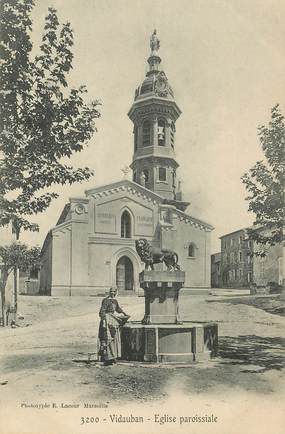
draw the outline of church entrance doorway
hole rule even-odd
[[[133,289],[134,283],[134,277],[133,266],[132,261],[126,256],[122,256],[117,263],[116,270],[116,285],[119,291],[125,290],[130,291],[134,290]]]

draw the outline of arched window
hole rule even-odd
[[[140,181],[139,183],[143,186],[148,188],[149,176],[149,170],[145,169],[143,170],[142,171],[140,175]]]
[[[158,122],[158,145],[161,146],[165,146],[165,123],[164,119],[159,119]]]
[[[188,257],[195,257],[196,253],[196,247],[194,243],[190,243],[188,247]]]
[[[170,135],[171,147],[174,148],[175,132],[175,125],[173,121],[171,124]]]
[[[121,219],[121,238],[131,238],[131,217],[128,211],[124,211],[122,214]]]
[[[143,169],[143,173],[145,177],[145,183],[149,182],[149,170],[145,169],[144,171]]]
[[[166,168],[162,167],[159,167],[158,172],[158,180],[164,182],[166,182],[167,181]]]
[[[142,129],[142,133],[143,137],[142,144],[144,147],[149,146],[150,146],[151,132],[151,126],[150,121],[146,120],[147,121],[144,121]]]
[[[134,132],[133,130],[134,136],[134,150],[136,153],[138,146],[138,130],[136,124],[134,127]]]
[[[176,192],[176,171],[177,170],[173,169],[172,174],[172,185],[174,193],[175,194]]]

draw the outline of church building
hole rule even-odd
[[[40,293],[55,295],[103,295],[110,286],[117,286],[119,294],[138,294],[140,289],[139,282],[139,273],[145,268],[135,248],[135,240],[145,238],[153,246],[175,250],[179,257],[179,264],[186,273],[185,289],[202,288],[210,288],[210,241],[212,226],[186,213],[189,203],[184,201],[177,177],[178,162],[175,157],[175,140],[176,122],[181,112],[175,100],[173,91],[164,72],[160,68],[159,43],[155,30],[150,39],[150,55],[148,59],[148,71],[142,84],[136,89],[134,101],[129,111],[128,115],[133,124],[134,153],[130,167],[133,173],[133,181],[126,179],[107,185],[95,187],[86,191],[83,197],[71,198],[65,206],[55,227],[51,229],[46,238],[42,250],[42,260],[40,280]]]

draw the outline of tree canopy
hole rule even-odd
[[[89,178],[94,173],[87,167],[76,169],[64,162],[75,153],[81,151],[91,138],[96,130],[95,119],[99,117],[98,101],[85,102],[86,87],[82,86],[75,88],[69,86],[67,78],[71,70],[73,57],[72,49],[73,43],[73,32],[70,23],[60,24],[55,9],[49,7],[45,22],[42,39],[37,55],[32,54],[33,43],[31,38],[32,26],[31,13],[34,6],[34,0],[0,0],[1,31],[0,36],[0,53],[2,61],[0,67],[1,90],[0,95],[0,210],[0,226],[12,222],[17,232],[21,228],[38,231],[38,226],[30,221],[31,216],[43,211],[49,206],[52,199],[59,195],[50,189],[52,185],[80,182]]]
[[[16,242],[6,246],[0,246],[0,267],[3,272],[4,268],[8,274],[16,267],[21,271],[26,271],[30,269],[39,267],[40,263],[40,249],[37,247],[33,247],[29,248],[24,244]]]
[[[285,163],[285,128],[284,117],[281,112],[278,104],[271,109],[271,117],[268,126],[263,125],[259,127],[258,134],[264,155],[264,160],[259,161],[245,174],[241,178],[249,194],[246,199],[249,203],[249,210],[255,214],[255,219],[254,226],[247,231],[250,238],[262,246],[272,246],[283,241],[284,213],[284,197]],[[261,248],[257,253],[264,257],[265,250]]]
[[[8,319],[6,316],[7,309],[6,298],[6,286],[10,273],[15,270],[15,267],[21,271],[26,271],[34,268],[38,268],[40,263],[40,249],[37,247],[33,247],[29,248],[24,244],[15,242],[6,246],[0,246],[0,283],[1,305],[1,311],[2,325],[5,326],[5,317],[7,318],[6,323],[8,326]],[[17,303],[14,299],[14,313],[17,309]],[[14,295],[15,298],[15,292]]]

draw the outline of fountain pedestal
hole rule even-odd
[[[216,354],[218,342],[218,327],[216,323],[209,323],[184,321],[182,322],[179,316],[179,291],[183,286],[185,279],[185,273],[181,271],[174,271],[145,270],[140,275],[140,282],[145,294],[145,314],[142,322],[129,322],[123,326],[121,331],[122,351],[122,359],[131,361],[189,363],[195,361],[208,359]]]
[[[178,309],[179,309],[178,301],[179,297],[179,292],[183,285],[185,280],[185,272],[179,271],[157,271],[152,270],[148,271],[143,271],[140,275],[140,282],[141,286],[144,290],[145,302],[145,314],[142,323],[145,324],[175,324],[180,322]]]

